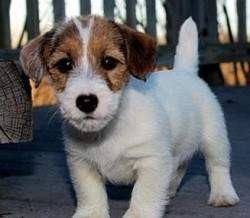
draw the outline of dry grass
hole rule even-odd
[[[35,88],[35,86],[33,82],[31,80],[32,94],[32,98],[33,106],[36,107],[43,106],[47,106],[56,104],[57,100],[55,96],[55,94],[54,90],[50,85],[46,76],[42,81],[38,88]]]

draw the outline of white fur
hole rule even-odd
[[[174,63],[174,67],[175,71],[183,71],[193,73],[197,73],[198,69],[198,39],[198,33],[197,28],[192,19],[193,18],[189,18],[184,22],[179,34],[179,42],[176,49],[176,53]]]
[[[194,22],[190,19],[183,24],[180,34],[180,38],[175,59],[175,68],[171,71],[154,72],[146,83],[131,78],[127,87],[116,96],[110,93],[104,83],[97,78],[86,78],[82,75],[70,78],[66,91],[59,96],[64,116],[68,119],[75,120],[70,124],[66,122],[64,126],[66,149],[68,156],[68,163],[77,197],[77,208],[74,218],[109,218],[107,198],[104,182],[107,179],[114,183],[126,184],[135,182],[129,209],[123,218],[159,218],[163,216],[165,206],[168,202],[169,195],[173,196],[185,172],[187,162],[197,150],[201,150],[205,156],[211,188],[209,203],[215,206],[227,206],[236,204],[239,200],[231,182],[230,173],[230,148],[222,111],[215,97],[207,86],[196,74],[198,62],[198,43],[197,32]],[[103,125],[86,125],[82,122],[84,115],[74,105],[74,101],[79,92],[95,92],[101,100],[106,98],[109,103],[104,103],[97,112],[100,116],[110,113],[110,120]],[[79,91],[80,84],[86,84],[85,89]],[[91,132],[91,127],[98,131]],[[63,111],[67,107],[67,112]],[[68,117],[66,113],[71,113]]]
[[[83,43],[83,57],[74,69],[69,76],[65,89],[61,92],[57,93],[58,98],[60,103],[60,109],[63,116],[70,124],[84,132],[95,132],[100,130],[103,128],[112,120],[118,109],[121,92],[113,93],[109,88],[105,80],[100,77],[96,72],[94,72],[89,62],[88,53],[89,40],[91,36],[91,31],[93,23],[92,17],[90,18],[89,25],[83,28],[80,21],[76,18],[72,20],[78,29],[81,38]],[[76,100],[78,96],[83,95],[89,95],[92,94],[96,95],[98,99],[98,106],[94,112],[90,114],[93,119],[88,119],[89,114],[85,114],[76,107]]]
[[[90,65],[88,59],[88,50],[89,40],[91,35],[91,31],[93,23],[93,19],[91,18],[90,17],[89,24],[89,25],[83,28],[81,23],[78,18],[74,18],[73,20],[79,32],[81,38],[84,44],[83,47],[83,58],[82,63],[84,66],[85,72],[86,70],[90,71]]]

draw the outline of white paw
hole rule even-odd
[[[92,211],[85,209],[77,209],[75,213],[72,217],[73,218],[110,218],[109,214],[107,212],[99,210],[101,209],[99,208],[94,209],[96,210],[90,210]]]
[[[138,209],[137,207],[137,209],[133,208],[129,208],[124,215],[123,218],[160,218],[162,217],[162,213],[164,213],[160,210],[153,210],[149,209],[146,207],[148,209],[141,209],[143,208]]]
[[[240,201],[239,198],[235,192],[236,191],[231,191],[233,192],[223,193],[211,193],[208,203],[210,205],[214,207],[228,207],[236,205]]]
[[[171,199],[175,197],[177,193],[177,190],[176,189],[173,189],[169,190],[169,194],[168,192],[169,199]]]
[[[135,211],[137,210],[128,209],[124,215],[123,218],[142,218],[142,216],[139,216],[141,215],[137,212]]]

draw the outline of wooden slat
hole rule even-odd
[[[170,44],[177,44],[179,31],[180,27],[184,21],[187,17],[191,16],[191,0],[177,0],[179,1],[173,0],[165,0],[164,3],[164,7],[166,11],[167,17],[167,26],[166,24],[167,32],[167,42]]]
[[[26,0],[27,10],[27,18],[26,24],[27,24],[28,40],[29,40],[35,37],[40,34],[39,27],[39,5],[38,0]]]
[[[80,0],[80,14],[83,15],[89,15],[91,12],[91,1],[89,0]]]
[[[65,18],[65,1],[63,0],[53,0],[53,8],[54,16],[54,20],[56,23],[60,21]]]
[[[225,44],[221,44],[216,43],[212,44],[207,44],[202,46],[200,50],[200,63],[203,64],[212,64],[226,62],[246,61],[250,61],[250,43],[245,43]],[[158,64],[162,64],[171,66],[173,61],[175,50],[174,46],[159,46]],[[0,59],[17,59],[19,54],[19,51],[15,50],[5,49],[0,49]]]
[[[220,44],[216,43],[214,44],[207,44],[203,46],[200,49],[200,63],[201,65],[208,64],[214,64],[226,62],[248,61],[250,61],[250,43],[246,43],[224,44]],[[175,50],[174,46],[160,46],[159,49],[158,62],[156,62],[160,65],[167,65],[171,67],[172,66]]]
[[[9,49],[0,49],[0,60],[18,60],[19,58],[19,50]]]
[[[137,23],[136,14],[136,2],[138,1],[134,0],[126,0],[126,21],[127,25],[128,25],[133,28],[136,28]]]
[[[109,18],[112,19],[114,19],[114,13],[115,1],[113,0],[104,0],[104,15]]]
[[[156,26],[157,22],[156,17],[156,5],[155,0],[149,0],[147,1],[146,2],[146,7],[147,23],[146,32],[151,35],[151,36],[156,37],[157,33],[156,32]]]
[[[1,30],[0,39],[0,48],[9,48],[11,45],[10,28],[10,19],[9,12],[10,4],[10,0],[1,0],[0,3],[0,26]]]
[[[205,10],[207,14],[207,24],[206,22],[207,28],[207,33],[208,33],[206,38],[206,42],[211,43],[216,43],[218,40],[218,35],[217,18],[217,5],[216,0],[206,0],[206,10]]]
[[[246,0],[237,0],[237,7],[238,23],[238,42],[246,42],[247,38],[246,21]]]

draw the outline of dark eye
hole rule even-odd
[[[110,70],[114,69],[117,65],[118,64],[118,60],[115,59],[115,58],[108,56],[106,57],[104,57],[101,62],[102,67],[106,70]]]
[[[64,58],[60,60],[55,64],[55,67],[57,67],[59,71],[63,72],[64,73],[68,72],[68,71],[72,70],[73,67],[72,60],[68,58]]]

